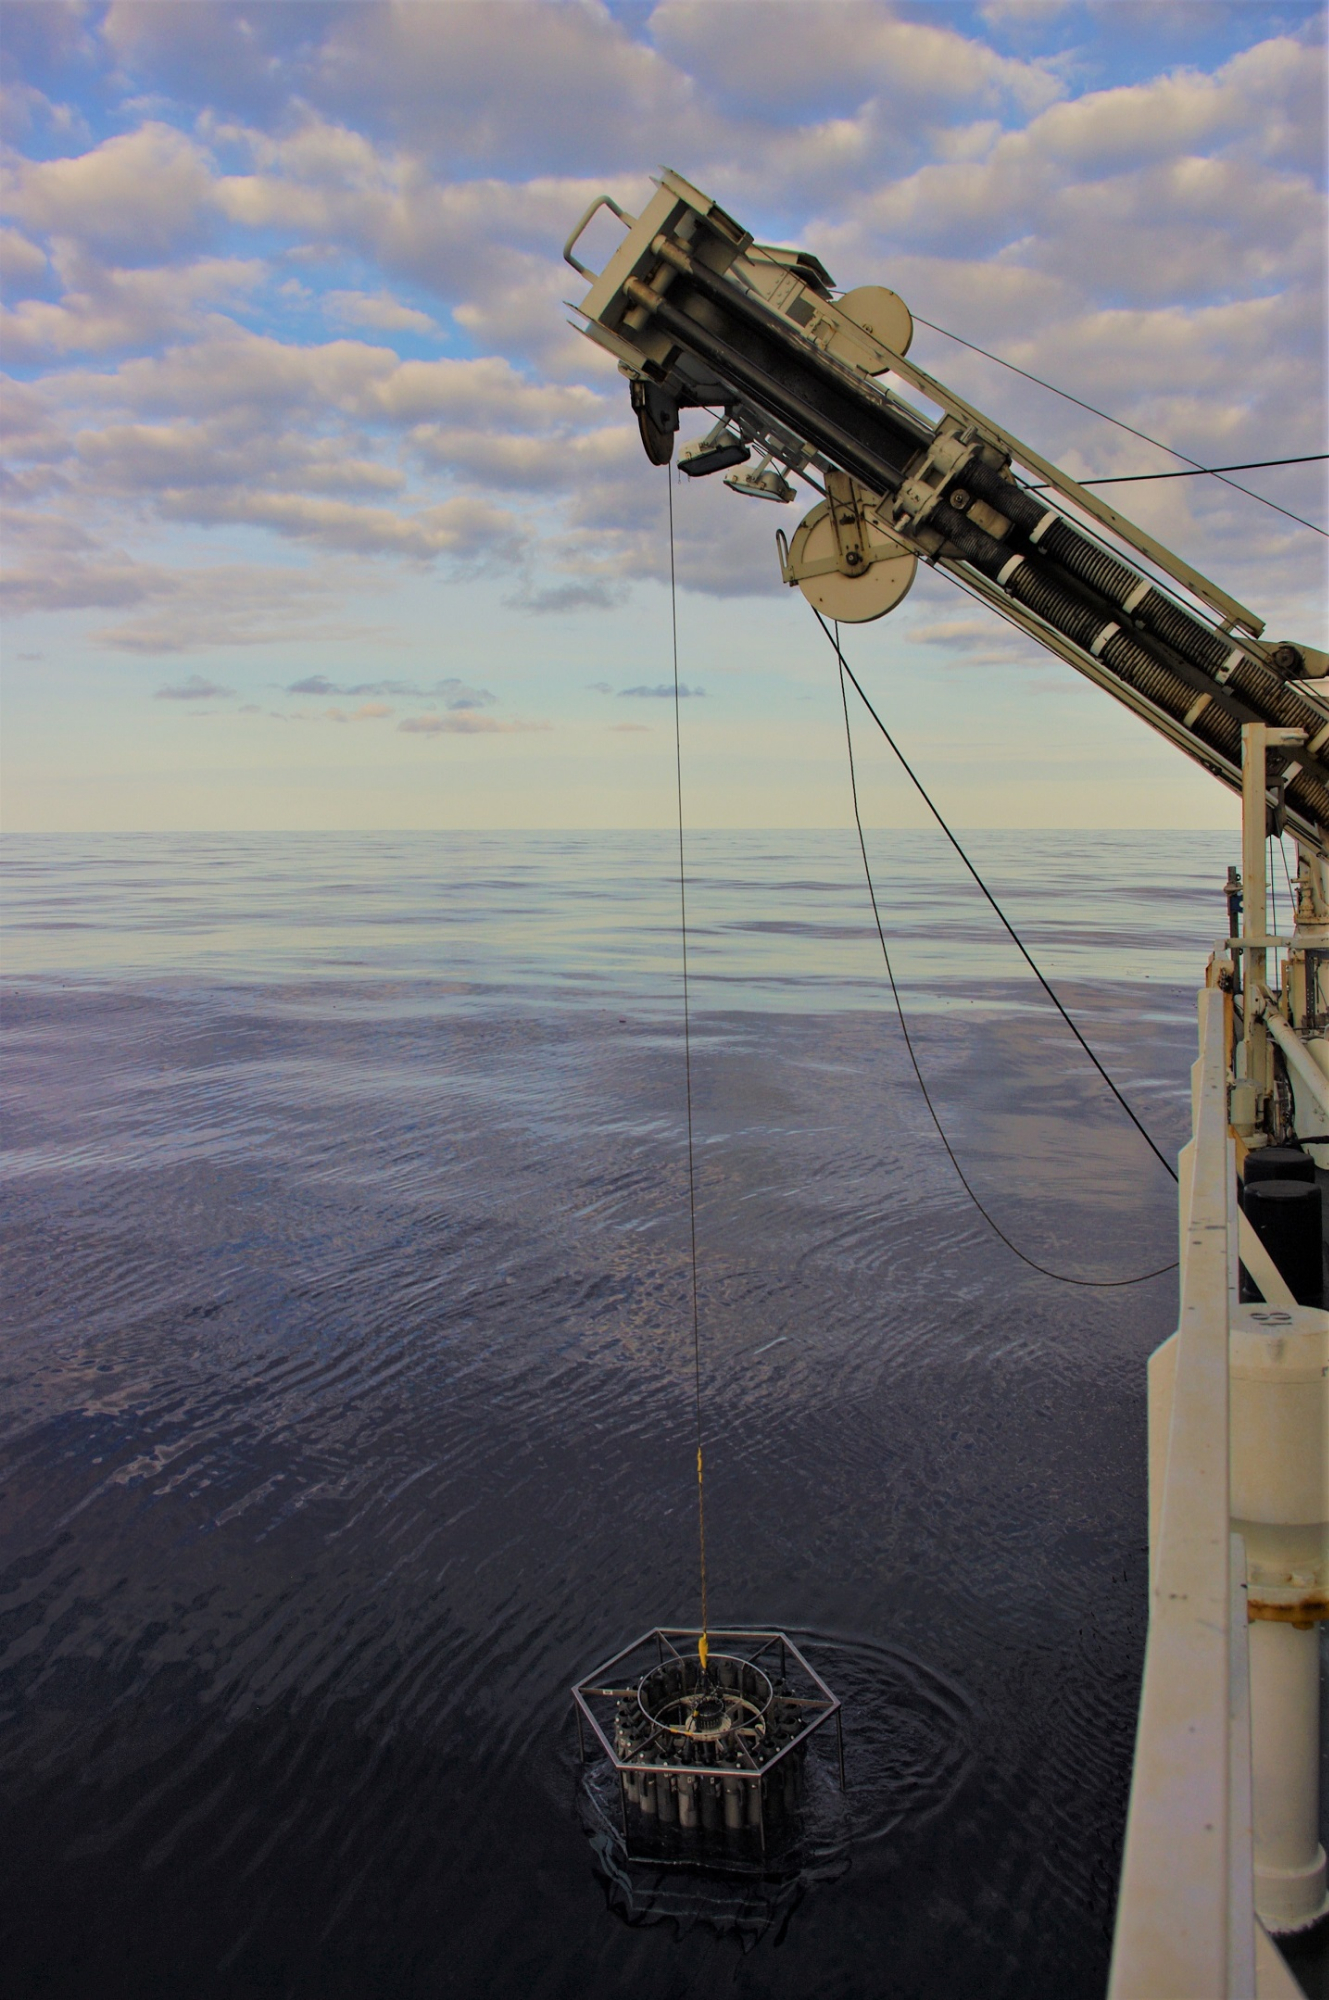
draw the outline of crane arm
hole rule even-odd
[[[582,332],[614,354],[627,377],[647,454],[657,464],[669,463],[682,409],[719,413],[710,433],[680,454],[680,469],[696,477],[724,470],[734,491],[781,502],[794,499],[793,476],[808,479],[826,494],[780,551],[782,575],[830,618],[856,623],[882,615],[902,600],[920,559],[945,572],[1133,711],[1234,790],[1241,791],[1242,723],[1260,722],[1284,734],[1270,756],[1268,801],[1273,824],[1329,855],[1329,656],[1297,643],[1267,641],[1259,618],[1162,544],[906,358],[913,324],[905,303],[884,287],[864,286],[838,297],[827,270],[810,253],[764,246],[682,176],[666,171],[640,218],[601,196],[569,237],[564,256],[591,284],[577,311]],[[592,272],[574,254],[583,229],[604,204],[612,208],[627,232],[600,274]],[[933,419],[879,378],[888,375],[912,388],[943,414]]]

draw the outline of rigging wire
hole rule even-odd
[[[1294,931],[1296,927],[1296,919],[1297,899],[1290,872],[1285,843],[1281,833],[1279,839],[1279,850],[1282,858],[1291,911],[1290,924]]]
[[[1179,1178],[1171,1163],[1159,1148],[1099,1059],[1043,974],[907,760],[844,659],[839,640],[814,606],[814,615],[836,653],[837,660],[913,785],[1064,1022],[1128,1117],[1174,1182]]]
[[[1225,484],[1325,538],[1329,538],[1329,531],[1225,477],[1220,469],[1204,467],[1187,455],[1038,376],[914,313],[915,322],[1007,369],[1157,448],[1166,451],[1196,471],[1209,473]]]
[[[1154,1270],[1126,1278],[1096,1280],[1058,1272],[1042,1264],[1020,1249],[997,1223],[972,1186],[957,1157],[935,1107],[916,1052],[896,980],[875,891],[858,800],[853,744],[845,679],[850,679],[904,768],[1040,981],[1104,1080],[1175,1181],[1176,1173],[1151,1139],[1035,965],[876,714],[844,658],[836,631],[834,636],[814,608],[814,612],[835,649],[845,727],[853,811],[871,907],[897,1015],[911,1066],[938,1137],[967,1196],[994,1233],[1022,1263],[1052,1280],[1082,1288],[1098,1289],[1123,1288],[1148,1281],[1177,1268],[1176,1259]]]
[[[1193,466],[1162,472],[1079,478],[1074,483],[1087,489],[1109,484],[1131,483],[1205,476],[1218,476],[1231,471],[1251,469],[1265,469],[1325,461],[1329,453],[1318,453],[1301,456],[1212,467]],[[1032,492],[1052,490],[1050,481],[1029,484],[1026,490]]]
[[[681,720],[673,482],[672,466],[665,466],[668,497],[669,568],[676,764],[679,887],[685,1077],[686,1119],[696,1453],[698,1534],[700,1567],[701,1633],[698,1650],[702,1673],[706,1674],[709,1648],[708,1629],[701,1374],[700,1359],[693,1098],[690,1047],[690,1012],[688,966],[688,945],[681,746]]]
[[[1269,886],[1269,930],[1271,934],[1277,934],[1276,889],[1276,877],[1273,856],[1273,836],[1271,832],[1267,837],[1266,860],[1266,873]]]

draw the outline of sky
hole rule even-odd
[[[17,831],[668,826],[675,806],[666,474],[646,462],[615,364],[568,324],[585,284],[560,261],[568,229],[601,190],[635,213],[662,165],[677,168],[763,240],[812,248],[842,287],[886,283],[917,313],[1209,465],[1325,449],[1325,15],[1321,6],[1120,0],[886,4],[881,0],[369,0],[369,4],[6,1],[3,51],[4,825]],[[847,635],[849,659],[949,816],[963,826],[1210,827],[1236,824],[1231,797],[1114,702],[927,571],[896,613]],[[802,598],[780,584],[773,540],[805,511],[733,495],[718,480],[676,483],[684,780],[690,825],[838,826],[849,812],[834,662]],[[1272,634],[1326,645],[1324,539],[1213,480],[1114,488],[1113,501],[1267,620]],[[1169,456],[919,325],[913,358],[1076,476],[1166,470]],[[865,729],[859,771],[868,819],[915,825],[917,805]],[[1326,523],[1322,465],[1244,475],[1279,505]],[[607,214],[587,240],[596,261],[613,246]]]

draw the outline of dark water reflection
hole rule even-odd
[[[867,963],[826,963],[777,1006],[768,939],[741,989],[744,948],[724,910],[760,919],[763,868],[749,853],[735,901],[711,912],[731,986],[707,997],[696,1046],[712,1603],[735,1624],[784,1623],[808,1634],[846,1697],[850,1779],[858,1781],[834,1864],[810,1872],[778,1923],[716,1924],[696,1905],[643,1907],[598,1869],[580,1809],[567,1687],[653,1623],[695,1615],[681,1059],[662,943],[645,943],[592,996],[568,904],[552,912],[546,853],[540,983],[403,916],[399,952],[382,924],[375,965],[338,965],[337,923],[282,876],[290,923],[261,951],[245,915],[247,856],[189,889],[190,935],[211,951],[237,910],[241,940],[204,965],[168,920],[166,937],[126,922],[121,969],[94,962],[131,869],[120,855],[28,850],[9,982],[1,1847],[10,1991],[100,1996],[1097,1995],[1102,1991],[1144,1632],[1144,1355],[1170,1327],[1173,1282],[1076,1293],[1025,1272],[994,1240],[959,1192],[928,1128]],[[1037,1256],[1107,1276],[1166,1262],[1176,1237],[1171,1186],[1024,987],[930,967],[920,1043],[966,1166],[1005,1226]],[[1167,1149],[1181,1142],[1193,1037],[1190,994],[1106,978],[1095,935],[1064,935],[1062,973],[1089,1029]],[[373,856],[343,848],[348,933],[363,933]],[[64,908],[79,950],[41,946],[35,908]],[[936,874],[927,890],[940,923],[973,917]],[[594,911],[629,899],[620,855]],[[1156,963],[1175,948],[1168,904],[1155,909]],[[802,836],[787,838],[777,877],[794,879]],[[1091,907],[1111,903],[1104,875],[1083,874]],[[1212,913],[1197,896],[1187,921],[1201,939]]]

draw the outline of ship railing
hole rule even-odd
[[[1251,1740],[1244,1545],[1229,1529],[1229,1332],[1236,1277],[1236,1164],[1228,1120],[1227,995],[1209,986],[1199,995],[1199,1054],[1192,1070],[1192,1138],[1180,1157],[1180,1309],[1160,1511],[1151,1563],[1150,1612],[1108,2000],[1298,2000],[1300,1990],[1255,1915],[1251,1795]]]

